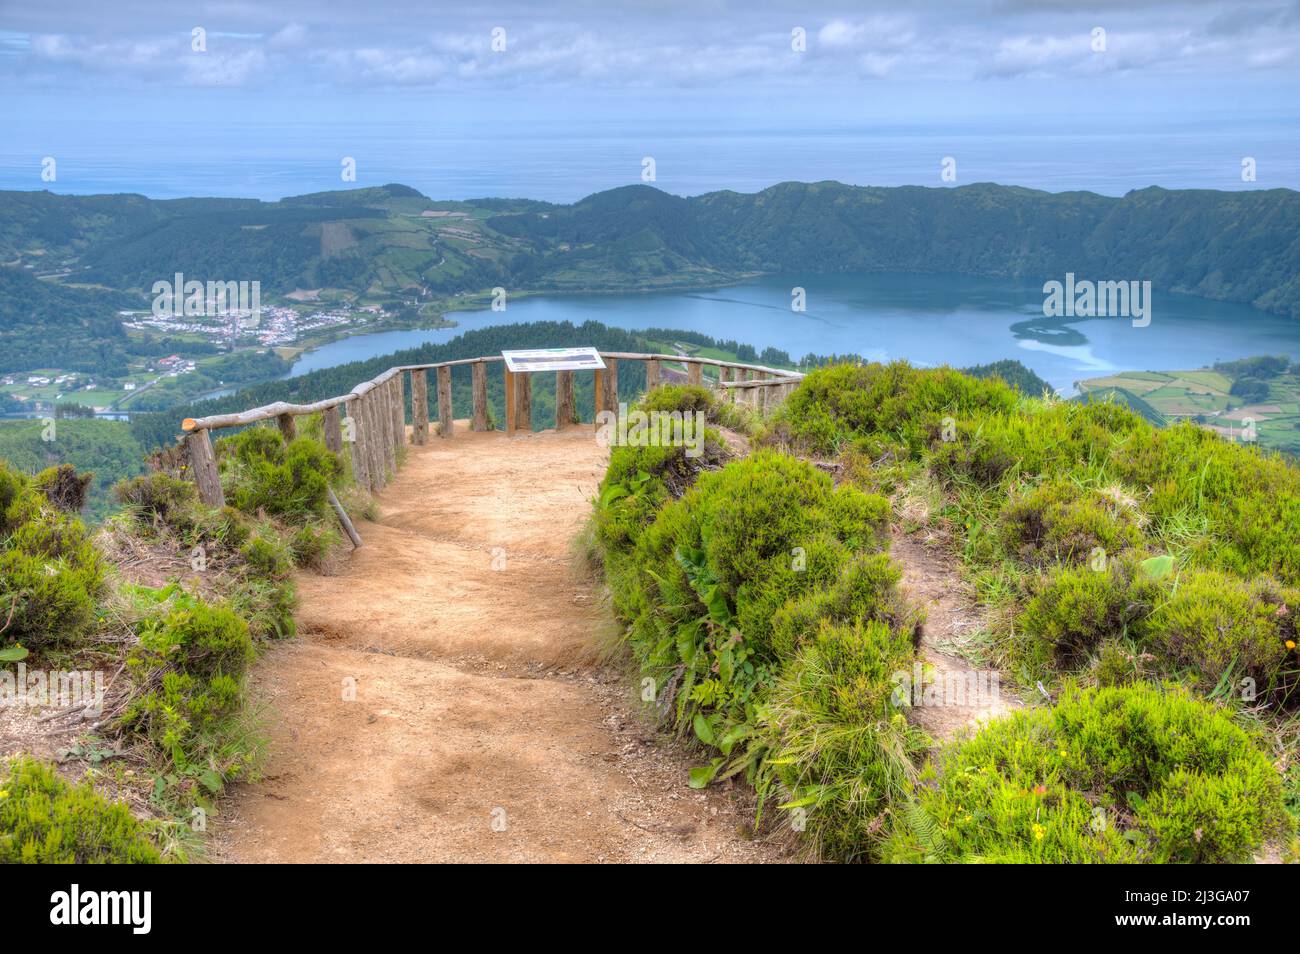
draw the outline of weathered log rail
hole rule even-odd
[[[411,411],[410,443],[423,446],[429,439],[428,371],[435,371],[439,438],[454,437],[451,372],[454,367],[470,365],[472,398],[471,432],[489,430],[486,365],[505,361],[499,355],[390,368],[344,395],[305,404],[278,402],[238,413],[186,419],[181,423],[192,472],[203,502],[218,507],[225,504],[210,432],[274,419],[287,440],[296,436],[295,417],[322,413],[325,442],[330,450],[341,455],[348,445],[354,478],[359,485],[371,491],[382,489],[395,475],[400,451],[406,443],[406,377],[410,375]],[[595,371],[596,412],[617,410],[619,362],[645,361],[647,391],[665,382],[665,364],[683,365],[686,384],[713,384],[726,392],[731,400],[746,402],[762,410],[775,406],[799,383],[802,373],[765,366],[682,355],[614,352],[600,352],[606,369]],[[531,428],[531,374],[505,370],[506,435]],[[576,418],[573,371],[556,371],[556,378],[556,428],[571,427]],[[355,545],[361,544],[336,499],[331,500]],[[704,367],[717,368],[717,382],[704,378]]]

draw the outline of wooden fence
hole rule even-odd
[[[322,413],[325,441],[331,451],[341,454],[348,445],[354,477],[359,485],[372,491],[382,489],[396,473],[398,451],[406,442],[405,399],[409,374],[412,414],[410,441],[417,446],[429,442],[428,371],[435,371],[439,436],[445,440],[454,437],[451,371],[454,366],[470,365],[472,378],[471,431],[488,431],[487,364],[505,362],[500,355],[390,368],[347,394],[303,405],[279,402],[239,413],[184,420],[182,426],[192,474],[203,501],[212,506],[225,506],[210,431],[275,419],[286,440],[296,436],[295,417]],[[717,387],[726,391],[732,401],[744,401],[764,410],[782,401],[803,376],[797,372],[741,363],[677,355],[601,352],[606,369],[595,371],[596,412],[618,409],[618,364],[629,361],[645,361],[647,391],[666,381],[665,363],[685,365],[685,383],[705,384],[704,366],[718,368]],[[505,369],[506,435],[531,430],[531,375]],[[574,371],[555,371],[556,378],[556,429],[571,426],[575,420]],[[331,491],[331,503],[357,546],[360,541]]]

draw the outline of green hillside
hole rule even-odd
[[[1237,192],[1142,190],[1117,199],[1084,192],[1058,194],[986,183],[947,189],[912,187],[884,188],[790,182],[752,194],[720,192],[683,199],[640,184],[595,194],[569,206],[500,198],[440,203],[400,185],[301,196],[274,202],[231,199],[152,200],[139,196],[61,196],[50,193],[5,192],[0,207],[0,260],[50,276],[141,292],[178,271],[203,280],[258,280],[265,296],[323,287],[378,297],[409,289],[436,296],[483,292],[499,284],[516,291],[658,288],[716,283],[759,272],[914,272],[1041,278],[1070,272],[1152,280],[1156,288],[1251,304],[1281,314],[1300,315],[1300,193],[1284,190]],[[0,316],[14,308],[11,292],[0,293]]]

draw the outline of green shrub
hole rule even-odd
[[[903,606],[897,590],[898,572],[879,551],[888,540],[889,502],[847,486],[836,488],[828,476],[805,462],[767,451],[700,475],[687,494],[659,509],[634,542],[618,550],[605,541],[606,569],[617,612],[628,620],[630,647],[659,688],[660,711],[672,710],[679,729],[690,728],[701,743],[720,753],[691,773],[693,785],[744,772],[749,781],[760,782],[764,755],[782,739],[766,730],[766,698],[802,640],[832,621],[858,635],[843,637],[879,642],[878,625],[911,648],[915,622]],[[798,772],[784,780],[804,787],[810,783]],[[780,639],[774,635],[774,621],[780,621]]]
[[[121,481],[113,487],[113,493],[116,499],[139,515],[151,520],[155,518],[164,523],[169,523],[182,513],[195,506],[198,501],[197,489],[193,483],[174,477],[163,472],[154,472]]]
[[[240,554],[247,565],[255,574],[271,580],[280,580],[288,578],[292,573],[294,565],[293,552],[287,542],[270,532],[260,532],[251,536],[240,548]]]
[[[62,779],[51,765],[21,756],[11,759],[0,774],[0,864],[25,863],[48,864],[128,864],[159,863],[161,855],[150,837],[150,826],[135,819],[125,805],[107,801],[86,784],[71,784]]]
[[[951,417],[958,421],[977,413],[1012,410],[1020,397],[999,379],[977,380],[947,368],[922,371],[902,362],[856,366],[844,364],[819,369],[809,373],[773,417],[772,437],[813,453],[830,454],[852,439],[872,434],[888,434],[915,455],[941,434],[943,418]]]
[[[931,441],[930,468],[952,486],[968,480],[978,486],[990,486],[1011,475],[1035,477],[1101,466],[1125,454],[1136,435],[1153,430],[1140,416],[1116,404],[1025,401],[1013,410],[958,416],[952,439]],[[1131,486],[1146,486],[1135,476],[1124,481]]]
[[[612,554],[630,548],[661,507],[670,500],[680,497],[703,471],[720,468],[728,453],[717,429],[705,427],[701,454],[691,457],[683,440],[646,446],[618,445],[611,447],[610,462],[598,492],[595,528],[598,541]],[[703,387],[683,385],[665,385],[651,391],[633,410],[647,412],[694,414],[702,410],[708,419],[717,409],[713,396]]]
[[[300,436],[285,444],[276,430],[255,426],[217,443],[227,496],[238,510],[251,514],[262,513],[290,518],[324,516],[328,507],[329,483],[342,473],[340,459],[314,438]]]
[[[1105,570],[1099,571],[1087,566],[1053,570],[1041,579],[1019,620],[1020,627],[1027,633],[1051,644],[1062,661],[1075,661],[1097,648],[1104,640],[1125,637],[1131,627],[1149,613],[1158,595],[1157,584],[1145,578],[1136,564],[1123,560],[1109,560]]]
[[[0,460],[0,536],[5,535],[13,530],[8,513],[11,507],[27,486],[27,481],[23,475],[9,466],[5,461]]]
[[[876,855],[892,801],[900,797],[915,774],[915,758],[925,747],[924,733],[908,724],[904,710],[894,705],[894,674],[911,671],[914,647],[909,633],[879,621],[859,622],[823,622],[814,635],[802,642],[795,656],[782,671],[765,706],[765,733],[771,740],[771,756],[765,765],[787,796],[782,808],[803,814],[804,829],[820,856],[848,861],[871,860]]]
[[[1254,737],[1235,724],[1224,711],[1173,688],[1141,684],[1122,688],[1075,689],[1066,692],[1054,708],[1022,711],[989,724],[970,738],[946,746],[916,787],[915,803],[899,814],[883,852],[885,860],[912,861],[1051,863],[1124,862],[1205,863],[1246,861],[1268,839],[1289,831],[1278,774]]]
[[[696,514],[699,527],[708,529],[700,536],[708,566],[723,587],[733,593],[755,568],[774,556],[789,560],[797,547],[827,533],[851,549],[878,550],[887,545],[890,508],[885,498],[865,494],[847,485],[835,488],[828,476],[805,462],[770,452],[760,452],[749,458],[701,477],[691,495],[690,507]]]
[[[1120,493],[1081,488],[1067,479],[1058,477],[1033,486],[1007,502],[998,518],[1002,544],[1009,554],[1025,562],[1043,564],[1054,562],[1075,563],[1087,560],[1098,547],[1110,557],[1141,544],[1140,517],[1131,499]]]
[[[243,574],[229,594],[229,603],[239,617],[247,623],[250,634],[254,639],[284,639],[296,635],[296,622],[293,616],[298,604],[295,582],[292,578],[272,579],[250,572]]]
[[[772,615],[772,642],[774,653],[781,658],[793,657],[806,640],[816,635],[825,622],[849,624],[877,621],[887,624],[892,631],[909,636],[913,642],[919,640],[921,617],[903,599],[898,587],[902,572],[887,554],[858,555],[839,568],[839,572],[825,585],[815,588],[798,598],[785,601]]]
[[[1139,678],[1139,672],[1133,655],[1125,649],[1124,645],[1119,640],[1107,640],[1099,646],[1093,672],[1093,676],[1098,686],[1105,687],[1124,686],[1132,683]]]
[[[44,469],[32,479],[32,487],[57,509],[70,514],[78,514],[85,506],[89,489],[94,477],[93,473],[78,474],[73,465],[64,464]]]
[[[716,419],[718,404],[713,392],[699,385],[666,384],[653,389],[644,396],[637,406],[642,410],[648,412],[680,412],[686,414],[701,412],[705,413],[707,419]]]
[[[68,648],[76,645],[89,631],[95,620],[96,604],[105,587],[104,563],[81,520],[56,508],[31,486],[7,484],[14,491],[6,511],[6,534],[0,537],[0,618],[10,618],[4,637],[31,649]]]
[[[285,455],[285,443],[281,434],[277,429],[263,426],[253,426],[245,429],[229,437],[218,439],[217,450],[223,455],[229,455],[239,462],[248,465],[264,461],[283,463]]]
[[[342,537],[338,530],[324,523],[306,523],[293,529],[289,543],[293,560],[298,566],[308,566],[319,570],[325,567],[331,553],[341,545]]]
[[[258,526],[249,516],[231,506],[212,508],[201,505],[191,484],[157,473],[118,485],[119,498],[131,504],[140,529],[165,528],[185,547],[204,546],[210,569],[225,573],[226,593],[233,608],[246,621],[253,639],[284,638],[296,633],[293,615],[297,601],[291,571],[301,549],[305,563],[331,544],[330,532],[315,522],[283,531],[268,521]]]
[[[725,449],[716,431],[710,429],[705,432],[704,453],[698,457],[688,457],[684,446],[653,446],[645,447],[617,446],[611,449],[610,464],[599,491],[596,524],[597,537],[606,546],[616,550],[631,546],[664,503],[681,496],[701,472],[719,467],[725,456]]]
[[[1167,659],[1190,670],[1203,688],[1210,689],[1230,675],[1234,691],[1242,678],[1253,679],[1253,694],[1272,702],[1286,702],[1296,684],[1296,612],[1300,607],[1300,590],[1285,588],[1266,578],[1248,581],[1217,571],[1193,570],[1182,573],[1166,597],[1158,602],[1141,628],[1147,645]]]
[[[100,582],[87,571],[66,569],[16,550],[0,551],[0,615],[14,614],[3,637],[32,650],[74,647],[90,629],[95,620],[95,600],[92,595]],[[54,573],[46,572],[52,566]]]
[[[210,604],[175,587],[167,587],[162,592],[168,599],[160,604],[158,612],[148,619],[138,634],[140,643],[136,661],[152,667],[167,666],[205,679],[220,674],[241,678],[252,659],[253,649],[246,624],[227,607]]]
[[[253,646],[248,627],[228,606],[207,603],[173,585],[158,591],[147,591],[158,605],[139,627],[139,644],[127,660],[141,688],[124,712],[121,724],[140,733],[153,744],[162,762],[172,771],[197,778],[212,792],[218,791],[225,780],[237,776],[248,767],[249,752],[226,744],[232,733],[231,724],[240,711],[245,672],[253,657]]]

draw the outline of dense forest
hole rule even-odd
[[[52,367],[66,370],[95,372],[113,375],[124,374],[130,347],[117,310],[141,307],[142,301],[137,296],[111,290],[69,287],[42,280],[21,269],[0,266],[0,372]]]
[[[0,421],[0,459],[20,472],[33,474],[54,465],[71,464],[80,472],[94,474],[87,497],[86,517],[98,521],[115,508],[109,491],[117,481],[140,474],[145,468],[144,453],[126,424],[117,421],[94,419],[61,419],[51,423],[40,420]]]

